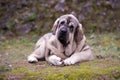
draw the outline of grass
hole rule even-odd
[[[88,42],[92,48],[93,52],[93,54],[95,57],[94,61],[84,62],[79,64],[68,66],[60,67],[52,66],[45,61],[40,62],[35,64],[29,64],[26,59],[27,57],[34,49],[35,42],[37,41],[39,37],[36,35],[28,35],[16,38],[3,41],[0,41],[0,80],[41,80],[104,80],[119,80],[120,78],[120,41],[119,32],[114,32],[116,33],[106,33],[97,35],[95,34],[91,34],[94,35],[94,38],[90,38],[89,39],[90,35],[87,35]]]

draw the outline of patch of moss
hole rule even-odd
[[[0,66],[0,72],[5,72],[13,70],[9,67],[7,66],[6,66]]]
[[[93,39],[88,39],[88,42],[93,49],[93,54],[96,56],[101,56],[101,58],[111,57],[115,59],[120,59],[119,55],[120,56],[119,50],[120,46],[119,34],[118,36],[119,32],[115,32],[113,33],[104,33],[100,35],[98,34],[92,34],[96,37]]]
[[[5,80],[5,75],[1,74],[3,75],[0,74],[0,80]]]
[[[113,76],[113,72],[112,74],[111,71],[116,70],[119,72],[120,72],[120,70],[118,66],[115,66],[118,64],[113,64],[112,66],[108,60],[103,60],[102,62],[98,60],[96,62],[96,60],[92,62],[88,62],[82,63],[79,65],[66,66],[62,67],[58,67],[46,65],[46,67],[44,68],[39,68],[35,67],[40,65],[32,65],[30,66],[29,64],[29,67],[27,66],[22,67],[18,68],[20,67],[15,68],[11,71],[7,73],[7,75],[12,74],[18,74],[23,73],[24,75],[23,79],[24,79],[28,80],[26,79],[35,80],[41,78],[41,79],[50,80],[55,80],[53,79],[60,80],[74,80],[76,79],[81,80],[85,79],[90,80],[94,78],[99,78],[101,74],[102,75],[107,75],[108,77]],[[111,65],[105,65],[106,63],[109,64]],[[116,62],[111,62],[114,63]],[[115,74],[114,76],[116,76]]]

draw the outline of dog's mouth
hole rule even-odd
[[[68,30],[64,28],[60,30],[58,34],[58,40],[64,45],[62,46],[67,46],[68,44],[68,40],[67,40],[69,36],[67,31]]]

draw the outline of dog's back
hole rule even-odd
[[[43,43],[45,41],[50,39],[52,35],[52,33],[48,33],[44,35],[36,42],[35,49],[39,47],[41,43]]]

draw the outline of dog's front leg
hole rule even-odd
[[[45,57],[46,61],[47,61],[52,64],[57,66],[61,66],[63,62],[62,59],[66,57],[56,48],[54,44],[55,40],[54,37],[50,39],[47,43],[46,52],[45,53]]]
[[[90,48],[85,50],[84,50],[80,52],[76,52],[72,55],[70,55],[72,56],[68,58],[63,61],[65,65],[69,65],[74,64],[80,62],[86,61],[93,60],[93,55],[91,53],[91,49]]]
[[[50,55],[48,58],[48,62],[56,66],[58,66],[62,65],[62,59],[61,58],[56,56],[57,55]]]
[[[58,57],[62,58],[63,59],[67,58],[66,57],[62,52],[61,53],[59,49],[55,47],[55,38],[54,37],[50,39],[47,44],[47,48],[50,50],[51,50],[52,53]]]
[[[62,63],[63,63],[61,58],[55,55],[51,52],[52,51],[47,48],[46,49],[45,56],[46,61],[51,64],[58,66],[62,65]]]
[[[46,48],[45,57],[45,58],[47,62],[56,66],[61,66],[63,62],[62,63],[62,58],[59,57],[54,54],[51,50]]]

